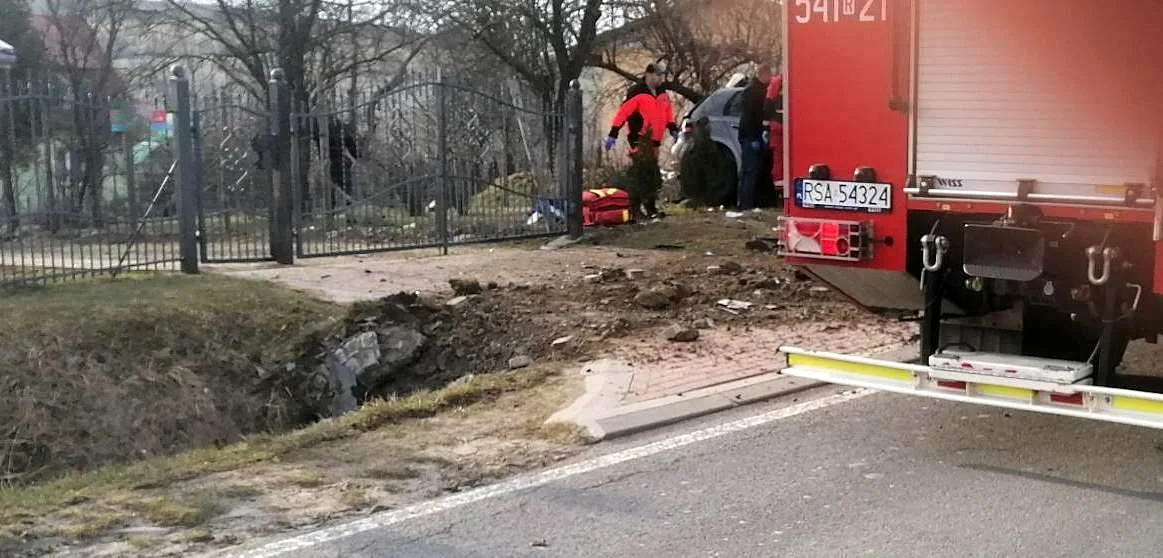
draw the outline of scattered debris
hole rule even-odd
[[[830,287],[822,286],[814,286],[810,288],[810,293],[816,294],[827,293],[831,291]]]
[[[798,281],[804,282],[811,281],[814,279],[808,273],[800,269],[794,269],[794,278]]]
[[[469,300],[470,296],[457,296],[447,301],[445,304],[450,307],[455,307],[460,305]]]
[[[666,329],[664,333],[667,340],[674,342],[687,343],[696,341],[700,338],[700,333],[697,329],[676,324]]]
[[[628,278],[627,272],[620,268],[603,268],[600,272],[600,277],[603,282],[608,282],[620,280],[624,278]]]
[[[778,247],[778,241],[774,238],[763,237],[751,239],[745,243],[745,247],[749,250],[764,253],[771,253],[777,251]]]
[[[543,540],[538,540],[531,543],[531,547],[538,548],[546,548],[550,546],[546,540],[542,539]]]
[[[667,289],[660,288],[640,292],[634,298],[634,302],[639,306],[651,310],[664,310],[670,307],[674,303],[673,296]]]
[[[737,262],[733,261],[726,261],[718,266],[718,272],[723,274],[736,275],[744,272],[745,268]]]
[[[555,339],[553,341],[551,344],[552,347],[557,347],[568,344],[574,340],[574,336],[570,335],[571,336],[566,336]]]
[[[781,280],[777,278],[763,278],[750,284],[752,287],[762,290],[778,290],[783,284]]]
[[[692,325],[697,329],[703,330],[712,329],[715,327],[714,321],[710,318],[702,318],[694,321]]]
[[[482,293],[483,289],[479,281],[475,279],[462,279],[454,278],[449,280],[449,284],[456,295],[473,295]]]
[[[743,311],[750,310],[754,305],[753,303],[731,299],[721,299],[716,303],[722,308],[733,311]]]
[[[508,365],[510,370],[515,370],[529,367],[533,364],[533,360],[531,357],[523,355],[517,355],[508,360]]]
[[[645,274],[645,270],[639,269],[626,269],[625,274],[626,278],[630,280],[634,280],[642,278]]]

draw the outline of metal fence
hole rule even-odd
[[[197,271],[199,263],[273,261],[289,264],[297,258],[433,247],[581,232],[581,91],[571,89],[564,110],[549,110],[508,84],[473,88],[441,78],[439,73],[415,75],[387,91],[294,98],[278,71],[272,73],[267,100],[228,90],[194,99],[186,73],[175,67],[164,107],[151,111],[132,110],[116,100],[45,86],[0,86],[0,284],[26,284],[136,269]]]
[[[0,81],[0,284],[30,284],[137,269],[173,270],[180,256],[175,242],[176,212],[172,198],[173,156],[164,137],[151,136],[146,129],[124,125],[124,106],[117,100],[72,90],[54,83],[20,84]]]

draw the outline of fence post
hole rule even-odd
[[[192,116],[192,151],[195,162],[194,169],[194,178],[196,193],[196,210],[198,238],[201,257],[201,261],[205,262],[209,256],[207,248],[207,236],[205,224],[204,205],[205,187],[204,164],[204,157],[201,126],[201,112],[195,109]]]
[[[584,177],[584,161],[583,99],[579,82],[575,79],[571,84],[567,95],[566,112],[567,145],[565,158],[567,166],[564,170],[566,174],[566,204],[568,236],[573,239],[581,238],[583,231],[582,196]]]
[[[282,69],[273,69],[269,83],[270,107],[270,129],[272,141],[271,157],[273,164],[271,202],[273,206],[270,245],[271,256],[280,264],[289,265],[294,263],[294,215],[295,208],[291,153],[291,104],[288,86]]]
[[[200,163],[194,159],[192,136],[193,132],[189,77],[186,69],[179,64],[172,67],[170,80],[174,94],[175,106],[174,120],[175,126],[174,135],[177,158],[176,175],[176,195],[179,231],[180,266],[182,273],[193,274],[199,273],[199,259],[197,237],[197,199],[195,165]]]
[[[443,72],[438,71],[437,88],[438,105],[437,110],[438,144],[440,171],[440,187],[437,204],[437,225],[439,230],[442,254],[447,256],[449,248],[449,226],[448,219],[449,183],[447,92],[447,86]]]

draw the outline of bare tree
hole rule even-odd
[[[590,56],[602,17],[605,0],[518,0],[512,3],[501,0],[462,0],[451,15],[454,22],[540,94],[550,107],[561,107],[571,82],[579,77]]]
[[[34,151],[31,147],[33,133],[28,104],[9,100],[0,102],[0,181],[3,185],[3,193],[4,219],[10,234],[15,234],[19,227],[18,189],[15,168],[29,157]],[[15,84],[26,83],[32,79],[40,66],[42,45],[35,30],[31,27],[30,16],[26,3],[20,0],[0,0],[0,12],[6,15],[0,19],[0,38],[13,46],[17,55],[17,61],[12,68],[0,71],[0,97],[16,95],[22,88]]]
[[[121,42],[121,35],[133,12],[133,0],[46,0],[47,13],[33,18],[34,26],[40,31],[45,50],[43,70],[52,82],[63,82],[64,97],[68,98],[66,122],[53,127],[59,132],[62,128],[66,133],[53,135],[65,142],[70,171],[59,192],[53,183],[48,187],[49,219],[50,230],[58,226],[60,204],[69,209],[71,215],[79,217],[87,204],[91,212],[92,225],[103,227],[102,204],[105,160],[110,134],[107,117],[108,98],[125,93],[124,83],[113,66],[114,57]],[[52,159],[52,138],[49,138],[50,163]]]
[[[630,0],[616,5],[627,24],[603,34],[599,39],[590,62],[592,66],[614,72],[630,80],[636,80],[638,68],[628,66],[628,60],[638,60],[645,56],[653,62],[663,62],[669,70],[669,88],[696,104],[721,85],[731,74],[749,63],[767,63],[778,68],[781,57],[781,10],[773,0]]]
[[[338,111],[337,92],[347,89],[348,118],[354,120],[358,113],[353,106],[357,99],[370,97],[359,92],[373,91],[373,97],[392,90],[404,80],[408,66],[421,52],[429,36],[423,31],[434,26],[433,17],[406,8],[403,0],[216,0],[209,4],[192,0],[166,0],[172,9],[165,25],[185,33],[188,41],[201,43],[202,49],[185,49],[181,56],[206,62],[228,82],[244,88],[259,106],[265,106],[269,95],[267,88],[271,69],[281,68],[293,96],[297,112]],[[293,172],[298,176],[304,208],[311,203],[310,174],[313,134],[299,134]]]
[[[578,79],[588,60],[603,19],[603,8],[607,0],[460,0],[449,16],[450,20],[489,54],[510,69],[536,97],[544,115],[541,124],[549,168],[555,168],[557,144],[561,136],[560,119],[554,115],[563,113],[567,93],[572,82]]]
[[[378,88],[401,77],[409,62],[418,55],[426,39],[425,35],[416,31],[429,25],[393,0],[383,2],[368,0],[244,0],[240,2],[217,0],[210,4],[185,0],[167,0],[173,11],[168,19],[167,26],[183,30],[208,46],[201,52],[182,52],[180,56],[208,61],[234,83],[244,86],[257,99],[266,101],[266,88],[272,68],[281,68],[291,89],[299,101],[313,103],[322,92],[334,90],[361,73],[379,81]]]

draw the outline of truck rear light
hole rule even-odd
[[[858,261],[872,258],[872,244],[866,240],[872,237],[872,223],[865,222],[800,218],[792,217],[780,217],[776,230],[780,254],[784,256],[802,257],[846,261]]]
[[[1055,393],[1050,395],[1050,401],[1057,404],[1082,406],[1084,405],[1084,397],[1083,393],[1077,393],[1068,395],[1064,394],[1057,394]]]
[[[853,181],[857,183],[873,183],[877,182],[877,174],[874,168],[865,166],[864,166],[855,169]]]

